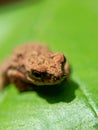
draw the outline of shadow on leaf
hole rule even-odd
[[[36,90],[39,96],[46,99],[49,103],[54,104],[52,103],[64,102],[68,103],[75,99],[76,95],[75,97],[75,92],[77,88],[78,90],[78,84],[72,80],[68,81],[64,81],[61,86],[53,86],[50,88],[51,87],[41,88]]]

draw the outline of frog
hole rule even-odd
[[[10,84],[15,84],[15,85],[20,92],[24,91],[33,90],[33,86],[39,86],[37,87],[46,86],[54,86],[59,84],[68,79],[70,75],[70,66],[68,61],[65,55],[61,52],[55,52],[50,50],[45,44],[39,43],[30,42],[30,43],[23,44],[15,48],[12,53],[0,66],[0,90],[1,90]]]

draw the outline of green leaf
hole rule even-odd
[[[5,58],[11,53],[12,49],[21,44],[31,41],[36,41],[46,43],[52,50],[56,51],[60,51],[64,52],[67,56],[73,69],[71,81],[62,85],[60,90],[46,91],[36,91],[20,93],[17,90],[14,85],[10,85],[7,89],[0,93],[0,130],[97,130],[98,128],[98,85],[97,77],[98,63],[97,59],[98,55],[98,35],[97,37],[98,29],[98,0],[84,0],[80,1],[76,0],[45,0],[37,0],[34,4],[33,0],[31,0],[28,2],[12,3],[5,5],[0,6],[0,62]]]

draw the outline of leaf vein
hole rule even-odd
[[[81,81],[78,77],[74,76],[73,79],[81,86],[80,89],[86,98],[90,106],[97,117],[98,117],[98,109],[95,103],[91,97],[90,96],[90,92],[88,92],[87,88],[86,90],[86,85],[82,82]]]

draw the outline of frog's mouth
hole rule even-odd
[[[52,81],[48,79],[42,79],[44,80],[33,78],[32,78],[28,76],[27,79],[29,82],[35,85],[41,86],[48,85],[55,85],[59,84],[64,81],[64,80],[66,77],[67,76],[62,76],[61,78],[56,80],[52,80]]]

